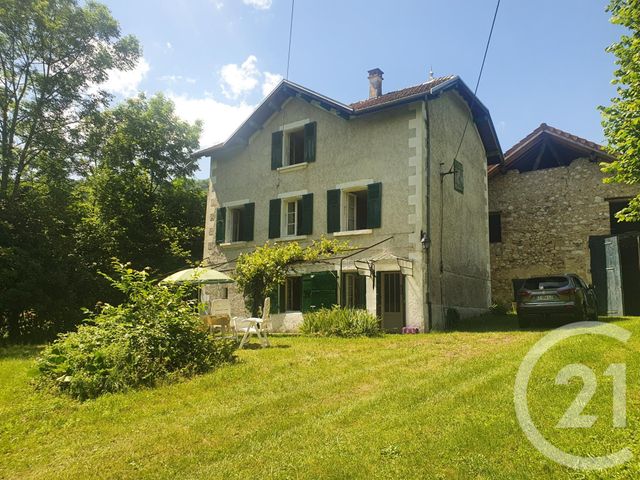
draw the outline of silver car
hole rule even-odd
[[[517,293],[517,311],[520,328],[530,327],[533,322],[553,317],[570,321],[597,320],[598,314],[595,291],[592,286],[588,286],[577,274],[564,274],[529,278],[525,280],[521,288]]]

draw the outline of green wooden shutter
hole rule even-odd
[[[217,208],[216,213],[216,233],[215,238],[216,243],[220,244],[225,242],[226,218],[226,208],[222,207],[223,208]]]
[[[271,162],[271,169],[274,170],[282,166],[283,142],[283,131],[272,132],[272,139]]]
[[[254,241],[254,229],[255,207],[255,203],[251,202],[244,205],[244,211],[242,217],[242,240],[247,241]]]
[[[281,203],[281,199],[272,199],[269,203],[269,238],[271,239],[280,237],[280,227]]]
[[[340,231],[340,200],[341,192],[339,189],[327,190],[327,232],[330,233]]]
[[[302,276],[302,287],[303,291],[302,304],[302,312],[312,311],[321,308],[330,308],[337,303],[337,282],[335,272],[316,272],[318,273],[307,274]]]
[[[315,162],[316,156],[316,131],[317,129],[316,122],[312,122],[304,125],[304,162]]]
[[[313,193],[303,195],[299,205],[298,234],[301,235],[308,235],[312,234],[313,222]]]
[[[381,228],[381,183],[368,184],[367,203],[367,228]]]

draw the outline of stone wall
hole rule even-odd
[[[602,183],[604,176],[598,164],[585,159],[577,159],[568,166],[520,173],[516,170],[500,173],[489,180],[489,212],[501,212],[502,234],[502,243],[491,243],[492,296],[494,300],[507,304],[513,300],[512,279],[519,279],[537,275],[560,273],[575,273],[591,283],[589,236],[610,234],[609,199],[631,197],[639,193],[638,186]]]

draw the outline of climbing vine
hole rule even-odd
[[[271,244],[267,242],[262,246],[257,247],[253,252],[243,254],[237,259],[234,277],[244,296],[246,306],[256,316],[264,298],[270,295],[281,285],[285,282],[286,276],[291,267],[297,263],[318,261],[329,258],[350,249],[348,242],[341,242],[323,237],[305,248],[296,242],[291,242]]]

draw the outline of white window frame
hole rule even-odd
[[[298,222],[298,218],[299,200],[296,198],[291,198],[283,201],[283,208],[284,212],[283,219],[283,237],[293,237],[297,236],[297,232],[299,227]],[[293,233],[289,233],[289,228],[291,224],[289,217],[290,213],[291,213],[289,207],[293,204]]]
[[[306,235],[299,236],[297,233],[299,229],[298,218],[298,211],[301,207],[300,202],[303,196],[309,192],[306,190],[284,193],[277,195],[281,200],[281,216],[280,214],[281,221],[280,238],[291,240],[291,239],[306,238]],[[287,234],[288,218],[287,220],[288,204],[295,201],[295,232],[293,235]]]
[[[357,229],[357,206],[356,193],[360,192],[367,191],[367,186],[355,186],[357,187],[346,188],[341,190],[341,206],[342,204],[341,213],[341,232],[360,232],[368,229]],[[349,213],[350,207],[349,202],[352,198],[356,203],[354,203],[353,221],[353,228],[349,229]]]
[[[304,151],[303,154],[303,161],[299,163],[293,164],[289,164],[290,150],[290,134],[302,131],[304,132],[305,125],[311,122],[310,118],[298,121],[289,123],[277,129],[283,132],[282,164],[281,169],[287,170],[290,168],[294,168],[300,166],[305,166],[309,163],[304,161]]]
[[[226,217],[225,234],[225,243],[235,243],[240,242],[243,240],[234,239],[234,214],[237,213],[240,215],[240,219],[242,218],[243,206],[229,206],[231,207],[226,207],[227,211]],[[238,226],[239,230],[237,239],[241,237],[242,222],[240,220]]]

